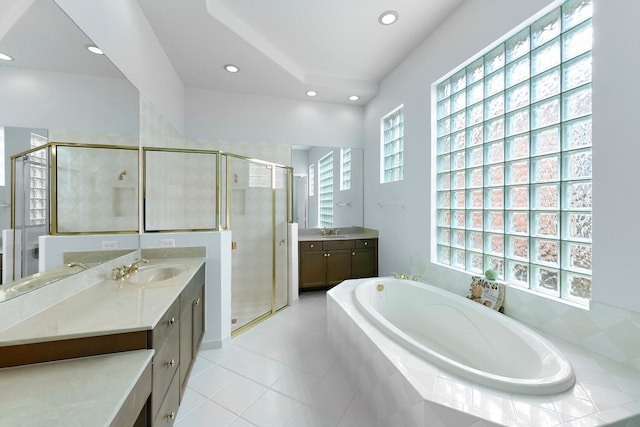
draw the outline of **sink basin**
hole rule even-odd
[[[167,280],[177,276],[187,270],[185,266],[151,266],[149,267],[143,267],[139,269],[139,271],[131,275],[127,280],[133,283],[146,283],[159,282]]]
[[[10,295],[16,295],[30,291],[39,288],[52,282],[69,276],[76,271],[73,270],[63,270],[51,272],[38,273],[30,277],[18,280],[3,287],[5,294]]]

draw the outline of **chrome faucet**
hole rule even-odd
[[[147,263],[150,261],[147,259],[138,259],[132,263],[128,266],[123,265],[123,266],[113,268],[112,275],[113,279],[118,280],[122,280],[129,277],[132,274],[136,273],[138,270],[138,265],[142,263]]]

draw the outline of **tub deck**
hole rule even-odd
[[[346,281],[327,292],[328,333],[330,342],[354,385],[375,414],[381,426],[500,426],[573,427],[613,425],[627,427],[640,426],[640,372],[593,354],[583,349],[535,330],[567,356],[576,373],[576,384],[566,392],[548,396],[531,396],[497,391],[458,377],[423,360],[406,350],[370,323],[356,306],[352,296],[354,287],[366,279]]]

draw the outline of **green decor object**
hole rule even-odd
[[[496,270],[492,269],[488,269],[485,273],[485,277],[489,280],[496,280],[498,277],[498,273]]]

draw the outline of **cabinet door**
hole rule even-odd
[[[351,250],[334,250],[326,252],[326,284],[329,286],[334,286],[343,281],[351,278]]]
[[[364,278],[377,276],[377,267],[376,252],[375,248],[357,248],[352,251],[351,262],[352,260],[352,278]]]
[[[326,286],[325,251],[300,251],[299,269],[299,288],[309,288]]]
[[[193,318],[192,351],[195,358],[199,346],[204,334],[204,318],[205,314],[204,309],[204,295],[205,289],[203,284],[198,292],[197,292],[193,302],[193,312],[192,310]]]
[[[187,300],[183,305],[181,313],[180,324],[180,384],[181,396],[186,386],[191,359],[194,357],[192,341],[193,319],[192,311],[193,307]]]

